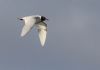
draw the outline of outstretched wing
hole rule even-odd
[[[22,29],[21,36],[22,37],[26,35],[27,33],[28,35],[28,31],[29,33],[35,23],[36,21],[37,20],[31,17],[25,17],[24,20],[25,23]]]
[[[39,35],[40,41],[43,48],[44,45],[46,40],[47,30],[47,24],[43,22],[41,22],[37,24]]]
[[[26,25],[24,25],[21,33],[21,37],[25,36],[27,33],[28,35],[28,33],[31,29],[31,27]]]

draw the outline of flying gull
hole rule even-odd
[[[43,48],[44,45],[46,40],[47,30],[47,24],[43,21],[48,20],[46,17],[38,15],[34,15],[32,16],[26,16],[22,18],[17,18],[20,20],[24,21],[24,25],[22,29],[21,36],[22,37],[23,37],[29,33],[33,27],[34,25],[36,27],[39,34],[39,36],[40,42]]]

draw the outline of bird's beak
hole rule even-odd
[[[47,22],[49,19],[46,18]]]

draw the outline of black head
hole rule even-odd
[[[43,16],[41,16],[41,17],[41,21],[49,20],[45,17]]]

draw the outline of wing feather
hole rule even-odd
[[[25,23],[22,29],[21,36],[22,37],[26,35],[27,34],[29,33],[27,32],[31,32],[30,31],[36,22],[36,21],[37,20],[32,17],[25,17],[23,18]]]
[[[28,33],[31,29],[31,27],[26,25],[24,25],[21,33],[21,37],[25,36],[27,33],[28,35]]]
[[[39,36],[42,47],[44,46],[46,40],[47,30],[47,24],[43,22],[40,22],[37,26],[38,28]]]

